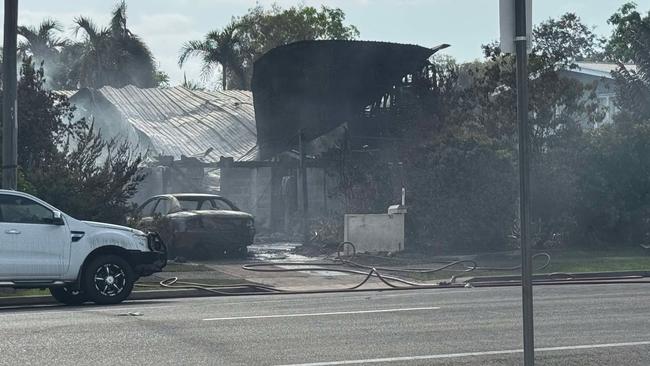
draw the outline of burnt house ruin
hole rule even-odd
[[[430,64],[429,59],[435,52],[448,46],[444,45],[432,48],[394,43],[353,41],[303,41],[275,48],[256,60],[252,82],[257,133],[257,145],[259,160],[248,162],[222,161],[221,178],[222,192],[227,195],[231,187],[240,191],[247,181],[253,185],[264,185],[245,191],[265,193],[269,199],[268,224],[271,229],[283,231],[295,229],[306,216],[314,218],[347,211],[344,198],[334,192],[341,183],[340,168],[345,162],[332,156],[332,150],[365,151],[380,147],[380,142],[396,128],[389,115],[384,119],[368,118],[379,109],[390,109],[395,112],[401,95],[408,90],[400,86],[410,85],[410,75],[418,74]]]
[[[345,197],[338,193],[343,180],[341,172],[346,163],[336,155],[337,151],[365,154],[370,151],[377,151],[390,157],[391,153],[386,144],[400,127],[395,121],[410,109],[405,98],[417,86],[412,77],[430,65],[429,58],[447,44],[432,48],[394,43],[354,41],[302,41],[273,49],[258,59],[254,66],[252,91],[209,91],[191,90],[181,87],[141,89],[133,86],[121,88],[82,89],[78,91],[63,91],[77,107],[80,114],[91,119],[104,137],[126,139],[138,152],[146,154],[149,174],[134,200],[138,204],[154,194],[189,192],[221,194],[233,201],[243,210],[252,213],[260,230],[295,232],[304,217],[316,218],[362,210],[350,209]]]

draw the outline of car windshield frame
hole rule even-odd
[[[180,211],[188,211],[211,210],[221,210],[238,211],[238,208],[233,204],[227,200],[220,197],[205,197],[189,196],[187,197],[175,197],[178,203]],[[188,207],[185,203],[192,203],[193,207]],[[207,202],[209,207],[205,207]],[[194,207],[194,203],[196,204]]]

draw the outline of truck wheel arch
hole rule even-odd
[[[81,279],[88,264],[94,259],[100,256],[105,255],[114,255],[118,256],[122,258],[126,261],[132,266],[129,254],[127,250],[121,247],[113,245],[108,245],[97,248],[87,255],[77,275],[77,283],[79,284]]]

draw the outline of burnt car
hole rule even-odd
[[[142,228],[158,232],[168,249],[171,258],[179,256],[190,258],[203,258],[224,256],[244,256],[247,252],[247,246],[253,243],[255,232],[254,219],[251,214],[243,212],[232,202],[218,195],[185,193],[187,194],[170,194],[154,196],[143,203],[138,210],[139,224]]]

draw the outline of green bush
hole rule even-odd
[[[584,165],[579,174],[578,189],[578,200],[575,213],[578,224],[578,233],[584,245],[636,245],[645,240],[650,228],[648,221],[650,217],[650,146],[650,124],[633,124],[620,121],[613,125],[602,127],[591,134],[582,158]]]
[[[500,249],[505,246],[516,212],[517,182],[511,156],[506,152],[497,149],[491,145],[472,140],[451,139],[441,145],[416,150],[411,161],[407,163],[408,184],[407,205],[409,209],[407,229],[409,242],[431,247],[436,250],[477,251]]]

